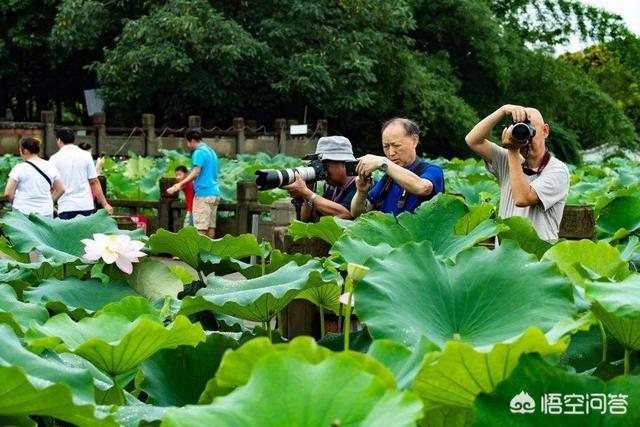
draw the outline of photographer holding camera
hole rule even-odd
[[[322,167],[317,166],[318,169],[325,169],[320,173],[316,173],[315,179],[325,179],[326,185],[322,196],[315,193],[312,188],[315,181],[305,181],[300,173],[295,173],[295,179],[291,184],[281,187],[288,191],[290,196],[304,201],[300,214],[300,220],[304,222],[315,221],[321,216],[333,216],[344,219],[352,219],[350,208],[351,201],[356,191],[354,176],[348,176],[347,172],[346,163],[356,163],[351,144],[347,138],[339,136],[320,137],[312,162],[321,161]]]
[[[419,127],[414,121],[404,118],[394,118],[384,123],[382,127],[382,143],[385,156],[367,155],[360,158],[356,169],[358,176],[356,180],[357,192],[351,203],[351,212],[354,217],[371,210],[378,210],[382,212],[397,215],[402,212],[413,212],[423,202],[429,200],[439,193],[444,192],[444,176],[442,168],[436,165],[430,165],[417,156],[416,150],[419,140]],[[386,173],[383,177],[374,187],[371,174],[377,168]]]
[[[567,166],[548,152],[545,141],[549,135],[549,124],[545,123],[540,112],[535,108],[512,105],[504,105],[478,123],[467,135],[465,139],[468,146],[485,160],[487,169],[498,178],[501,189],[499,217],[523,216],[530,219],[540,238],[546,240],[557,240],[565,203],[569,190],[569,172]],[[503,148],[486,139],[492,130],[506,116],[511,116],[513,123],[502,131]]]

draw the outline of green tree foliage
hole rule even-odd
[[[634,122],[637,132],[640,128],[640,39],[634,36],[629,36],[623,39],[592,46],[580,52],[566,54],[561,57],[563,61],[573,65],[587,73],[590,78],[598,84],[600,88],[614,99],[617,105],[621,107],[629,118]]]
[[[379,123],[393,116],[409,116],[423,124],[422,148],[428,155],[468,156],[463,136],[482,117],[506,102],[537,106],[552,126],[550,145],[564,159],[578,161],[578,149],[610,142],[633,147],[637,142],[638,87],[631,68],[639,69],[640,54],[627,54],[629,35],[620,17],[574,0],[404,0],[263,0],[259,2],[216,0],[153,0],[141,1],[65,0],[41,0],[48,8],[28,8],[28,1],[12,0],[11,14],[22,13],[15,23],[4,17],[6,35],[0,41],[0,58],[16,57],[21,25],[34,25],[43,56],[31,51],[26,57],[47,69],[39,75],[55,76],[51,69],[63,70],[76,78],[57,79],[66,83],[66,92],[80,100],[81,90],[100,84],[109,119],[124,124],[137,123],[142,112],[156,113],[159,123],[184,124],[186,115],[199,114],[215,123],[229,121],[232,116],[246,116],[267,123],[278,117],[313,120],[323,117],[330,119],[331,132],[350,136],[357,152],[380,151]],[[575,33],[590,42],[606,43],[615,58],[607,70],[619,62],[624,68],[609,81],[609,71],[554,58],[551,52]],[[33,86],[39,76],[25,75],[30,84],[25,90],[46,100],[53,98],[48,87]],[[10,60],[0,75],[16,77],[15,60]],[[17,103],[15,91],[10,94],[0,93],[5,102]],[[19,85],[0,77],[4,88]]]

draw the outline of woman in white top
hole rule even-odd
[[[57,169],[52,163],[39,157],[41,142],[38,138],[24,138],[21,142],[19,152],[24,162],[17,164],[9,174],[9,179],[5,189],[5,195],[12,204],[12,208],[26,215],[34,213],[53,218],[53,205],[64,192],[64,186]]]

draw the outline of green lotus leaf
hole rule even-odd
[[[613,279],[622,279],[630,274],[628,263],[623,260],[618,250],[605,241],[594,242],[590,240],[581,240],[579,241],[565,241],[558,243],[552,247],[544,254],[543,259],[547,259],[555,262],[558,267],[571,281],[574,285],[583,287],[586,279],[576,267],[577,263],[603,277],[607,277]]]
[[[1,220],[4,235],[8,237],[15,249],[23,253],[27,253],[33,249],[39,250],[44,257],[60,263],[66,263],[75,261],[85,253],[84,246],[81,239],[93,239],[93,233],[116,234],[129,234],[133,238],[139,238],[143,235],[141,230],[127,232],[119,230],[115,220],[109,217],[106,211],[100,210],[96,214],[86,217],[80,216],[73,219],[64,221],[35,215],[26,216],[16,211],[12,211],[4,215]]]
[[[301,266],[314,259],[311,255],[299,253],[293,254],[289,254],[276,249],[270,252],[268,260],[265,258],[264,272],[261,262],[255,265],[238,262],[237,266],[241,268],[236,269],[247,279],[257,278],[266,274],[271,274],[292,261]],[[321,261],[321,259],[316,259],[317,261]]]
[[[352,221],[344,220],[331,216],[322,216],[318,222],[314,223],[306,223],[298,221],[294,221],[288,228],[288,233],[296,240],[303,238],[318,238],[332,245],[339,239],[345,229],[349,227],[352,223]]]
[[[126,296],[118,301],[106,305],[96,312],[94,317],[97,317],[105,313],[116,313],[124,316],[132,322],[140,318],[144,318],[160,322],[164,321],[164,317],[160,309],[143,297],[137,296]]]
[[[160,254],[169,254],[175,256],[197,270],[203,270],[205,262],[199,257],[201,252],[209,253],[215,256],[209,262],[218,261],[227,258],[241,259],[253,255],[259,256],[264,252],[254,236],[250,234],[237,236],[227,235],[219,239],[211,239],[199,233],[195,227],[186,227],[175,233],[160,229],[149,238],[149,244],[153,253]]]
[[[288,352],[278,352],[265,356],[255,365],[248,383],[226,396],[217,398],[211,405],[188,406],[180,409],[167,409],[162,425],[167,427],[213,425],[240,426],[298,426],[365,425],[370,427],[383,426],[413,426],[421,416],[422,406],[419,400],[409,392],[402,392],[385,387],[376,376],[364,371],[356,361],[348,357],[331,357],[315,364]]]
[[[178,265],[170,265],[169,268],[181,281],[183,285],[187,285],[191,283],[196,280],[197,280],[197,276],[193,272],[182,266]]]
[[[52,260],[47,258],[39,262],[32,263],[30,262],[23,263],[10,260],[0,260],[0,264],[3,264],[3,267],[10,270],[15,269],[30,271],[35,278],[39,281],[45,280],[50,278],[54,278],[62,280],[66,277],[83,277],[87,266],[81,258],[74,261],[65,263]]]
[[[0,323],[8,324],[17,334],[21,335],[29,326],[30,322],[34,321],[41,324],[45,322],[49,317],[47,310],[43,307],[37,304],[25,303],[18,300],[15,290],[10,286],[6,284],[0,284]]]
[[[150,405],[138,404],[119,407],[115,417],[118,423],[123,427],[135,427],[151,425],[156,425],[155,422],[159,422],[164,416],[166,409],[167,408]]]
[[[446,259],[454,259],[462,251],[498,234],[499,229],[493,220],[484,220],[466,235],[456,235],[456,226],[469,212],[469,208],[459,198],[448,195],[439,195],[431,201],[420,206],[414,214],[404,213],[398,216],[396,221],[393,216],[376,213],[365,215],[354,222],[332,248],[331,253],[339,255],[343,261],[364,264],[368,258],[385,258],[391,250],[409,242],[430,242],[434,253]]]
[[[17,268],[11,269],[0,267],[0,283],[8,284],[14,289],[19,297],[21,297],[24,289],[26,289],[38,282],[37,278],[33,275],[31,271]]]
[[[138,265],[136,265],[131,275],[127,276],[127,281],[133,290],[152,301],[169,296],[175,298],[179,292],[183,290],[184,286],[180,278],[173,273],[166,264],[158,260],[149,258],[143,258]]]
[[[115,302],[127,296],[138,295],[125,282],[114,282],[102,283],[99,279],[85,280],[70,277],[63,280],[51,279],[45,280],[36,287],[29,288],[24,291],[24,301],[41,304],[56,313],[68,312],[72,318],[78,319],[89,316],[109,303]]]
[[[200,311],[209,310],[248,320],[262,322],[270,320],[304,289],[321,286],[326,284],[322,276],[323,270],[322,266],[318,261],[312,260],[300,267],[294,262],[290,262],[273,273],[253,279],[232,281],[213,276],[207,278],[207,287],[200,289],[194,297],[185,297],[182,304],[180,314],[192,314]]]
[[[499,343],[488,349],[479,350],[466,343],[458,341],[448,341],[441,353],[427,353],[422,367],[414,379],[413,390],[424,401],[426,410],[443,405],[467,408],[471,408],[474,400],[480,392],[490,393],[502,381],[507,378],[517,364],[520,355],[526,353],[538,353],[544,356],[564,352],[568,343],[568,338],[564,338],[554,343],[550,343],[544,333],[535,327],[531,327],[515,340],[508,343]]]
[[[97,416],[94,405],[88,404],[75,404],[70,388],[63,384],[56,384],[40,380],[35,380],[29,377],[23,369],[18,367],[0,366],[0,412],[1,416],[20,417],[34,415],[51,417],[72,423],[74,425],[80,425],[89,427],[114,426],[119,425],[110,417],[106,418]]]
[[[469,212],[462,217],[456,224],[454,230],[456,235],[467,235],[481,223],[491,218],[496,208],[494,204],[484,203],[477,206],[469,206]]]
[[[460,179],[456,179],[447,184],[448,188],[447,189],[448,192],[462,195],[468,205],[480,205],[483,201],[481,197],[480,198],[481,193],[488,193],[491,200],[497,201],[500,197],[500,187],[495,180],[488,179],[484,175],[481,180]]]
[[[518,364],[507,380],[500,384],[492,394],[481,394],[475,401],[473,411],[475,420],[474,427],[492,427],[500,425],[507,425],[515,427],[532,427],[536,426],[567,427],[579,425],[585,427],[622,427],[640,425],[640,410],[637,404],[640,400],[640,376],[620,376],[606,383],[595,377],[573,374],[551,366],[536,355],[523,355]],[[510,409],[512,400],[524,391],[535,405],[532,413],[512,413]],[[559,407],[563,413],[554,415],[544,412],[542,406],[543,396],[553,393],[559,394],[562,403]],[[612,394],[619,398],[622,393],[626,402],[626,414],[613,413],[612,408],[618,412],[622,406],[618,405],[614,406],[610,405]],[[604,399],[605,411],[591,408],[600,404],[592,399]],[[585,412],[586,403],[590,408],[589,414],[567,414],[572,410]],[[553,399],[551,403],[546,411],[552,410]],[[572,406],[565,405],[565,399]]]
[[[521,248],[525,251],[534,254],[540,260],[547,250],[552,247],[551,243],[541,239],[528,218],[518,216],[514,216],[509,218],[502,218],[498,221],[508,227],[499,232],[498,236],[501,241],[508,239],[516,241]]]
[[[424,416],[420,424],[421,427],[467,427],[472,425],[473,421],[473,413],[471,409],[458,407],[443,406],[435,409],[425,411]]]
[[[341,294],[341,287],[337,282],[332,282],[325,285],[304,290],[295,298],[298,299],[304,299],[310,302],[316,306],[332,312],[338,315],[340,310],[340,305],[339,298]]]
[[[371,357],[377,360],[389,368],[395,374],[399,389],[410,389],[416,375],[420,369],[424,360],[424,356],[430,352],[440,350],[436,345],[423,338],[418,343],[413,350],[408,348],[402,344],[394,341],[382,339],[373,341],[367,353]]]
[[[396,384],[394,376],[385,366],[374,359],[358,352],[351,351],[347,353],[343,352],[336,353],[319,345],[310,337],[301,336],[294,339],[288,343],[274,344],[266,338],[258,338],[248,341],[236,350],[225,353],[223,357],[215,377],[208,383],[205,391],[201,397],[199,403],[210,403],[214,396],[224,394],[237,387],[244,385],[249,381],[255,366],[261,359],[270,354],[278,352],[285,352],[303,359],[309,363],[317,364],[330,357],[347,357],[356,361],[364,371],[377,377],[381,384],[390,389],[396,389]]]
[[[590,329],[578,332],[572,336],[568,349],[561,357],[561,364],[573,368],[577,373],[590,372],[599,365],[603,358],[602,337],[600,327],[594,324]],[[607,336],[607,355],[606,360],[614,361],[621,360],[624,356],[624,348],[609,333]]]
[[[1,253],[19,262],[24,263],[28,263],[30,260],[29,253],[24,253],[18,252],[10,243],[5,236],[0,236],[0,253]]]
[[[591,308],[593,312],[615,338],[628,349],[640,350],[640,275],[634,274],[619,282],[611,283],[586,281],[586,297],[593,301]]]
[[[640,198],[629,196],[622,196],[615,198],[600,210],[596,223],[596,228],[599,238],[603,239],[618,240],[627,236],[637,231],[640,227],[640,215],[637,214],[640,212]]]
[[[349,349],[356,352],[367,353],[372,343],[372,339],[365,324],[363,329],[350,333]],[[344,334],[342,333],[327,332],[318,342],[318,344],[333,351],[342,351],[344,348]]]
[[[49,416],[78,425],[97,426],[116,426],[112,419],[98,419],[95,413],[93,379],[87,370],[73,367],[56,360],[48,360],[32,353],[25,349],[20,341],[7,325],[0,325],[0,340],[3,344],[0,348],[0,417],[40,415]]]
[[[76,323],[66,314],[56,315],[42,325],[33,325],[25,337],[33,349],[52,348],[58,351],[68,351],[83,357],[108,374],[114,376],[129,371],[160,350],[185,345],[194,346],[206,339],[201,324],[191,324],[185,316],[177,316],[174,322],[166,327],[161,323],[144,317],[132,322],[126,316],[116,313],[105,313],[95,318],[85,318]]]
[[[439,346],[452,339],[460,340],[475,346],[486,346],[518,336],[531,325],[536,325],[544,331],[550,330],[559,321],[572,319],[575,313],[571,287],[551,262],[540,262],[531,255],[523,251],[514,242],[506,241],[498,249],[490,251],[480,247],[461,252],[455,265],[451,267],[436,257],[428,242],[407,244],[395,250],[383,260],[371,260],[366,264],[372,269],[354,291],[359,320],[366,323],[374,339],[386,338],[412,346],[424,335]]]
[[[182,406],[188,404],[196,404],[208,381],[215,375],[223,355],[227,349],[234,349],[238,347],[237,341],[227,336],[215,333],[207,335],[206,341],[199,344],[194,348],[190,347],[179,347],[175,349],[160,351],[142,363],[140,368],[145,378],[139,387],[149,396],[147,403],[162,406]]]

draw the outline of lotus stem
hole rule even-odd
[[[205,280],[204,275],[201,270],[197,270],[197,271],[199,278],[203,285],[207,285],[206,284]]]
[[[319,307],[320,317],[320,321],[321,337],[322,339],[325,335],[326,334],[325,317],[324,309],[322,305],[320,305]]]
[[[266,271],[266,264],[265,257],[263,256],[261,256],[261,276],[264,276]]]
[[[277,317],[278,331],[280,332],[281,336],[284,336],[284,325],[282,311],[280,311],[277,313]]]
[[[625,375],[629,374],[630,368],[630,355],[631,351],[630,350],[625,348],[624,357],[624,373]]]
[[[118,384],[116,379],[116,375],[112,375],[111,377],[113,382],[113,389],[115,390],[117,397],[117,403],[116,403],[118,406],[123,405],[126,403],[126,399],[123,390]]]
[[[602,362],[606,362],[607,358],[607,337],[605,329],[603,324],[600,320],[598,322],[600,329],[602,341]]]
[[[352,304],[353,292],[350,292],[348,300],[345,309],[344,334],[344,350],[347,351],[349,350],[349,341],[351,313]]]
[[[272,337],[271,320],[273,319],[269,319],[266,323],[267,323],[267,331],[269,340],[272,341]]]

